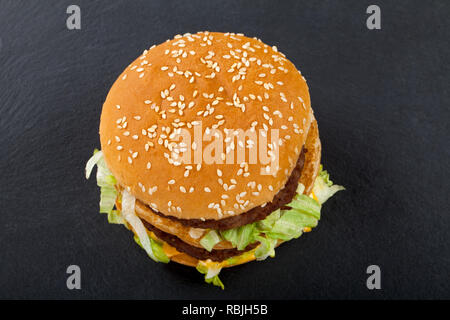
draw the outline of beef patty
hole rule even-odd
[[[306,149],[304,146],[298,158],[296,166],[283,189],[278,192],[272,201],[263,206],[258,206],[244,213],[219,220],[210,219],[206,220],[196,219],[182,219],[171,216],[168,216],[154,210],[149,206],[146,207],[156,214],[169,219],[177,221],[185,226],[204,229],[225,230],[230,229],[258,221],[263,219],[276,210],[280,208],[285,208],[285,205],[291,202],[296,192],[301,174],[304,165]]]
[[[253,249],[258,245],[258,242],[253,243],[248,245],[244,250],[239,250],[235,248],[231,249],[214,250],[214,249],[210,252],[202,248],[196,247],[186,243],[174,235],[165,232],[157,228],[146,221],[142,219],[143,224],[146,228],[154,233],[158,238],[167,243],[178,250],[178,251],[183,252],[197,259],[201,260],[205,260],[210,259],[213,261],[222,261],[234,256],[236,256]]]

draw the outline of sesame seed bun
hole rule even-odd
[[[235,34],[201,32],[193,35],[178,36],[171,40],[147,50],[124,70],[112,87],[103,106],[100,125],[100,137],[103,153],[108,166],[122,187],[127,188],[138,200],[165,215],[183,219],[220,219],[240,214],[271,201],[284,186],[291,174],[309,133],[313,117],[307,84],[295,66],[273,47],[268,46],[257,39]],[[234,155],[234,164],[221,163],[181,163],[173,154],[178,150],[192,147],[192,155],[200,149],[204,155],[208,153],[208,146],[215,138],[198,145],[175,146],[171,136],[178,128],[186,129],[194,138],[194,128],[198,122],[202,121],[202,132],[216,128],[224,134],[225,129],[261,129],[267,133],[267,143],[271,143],[271,129],[278,129],[280,141],[278,170],[274,170],[269,174],[261,174],[268,166],[261,163],[249,164],[248,150],[245,163],[238,163],[235,150],[230,150]],[[318,168],[308,164],[311,177]],[[312,145],[319,150],[320,161],[320,141]]]

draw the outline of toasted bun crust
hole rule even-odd
[[[305,186],[304,194],[309,195],[313,188],[315,180],[319,172],[320,165],[321,161],[321,142],[319,136],[318,125],[315,117],[311,124],[311,128],[308,135],[305,143],[305,147],[307,151],[305,157],[305,161],[300,178],[300,182]]]
[[[240,214],[272,200],[288,179],[304,144],[313,118],[308,89],[304,79],[294,65],[273,47],[267,46],[259,40],[241,35],[203,32],[193,35],[177,36],[171,40],[147,50],[123,71],[112,87],[103,106],[100,127],[101,146],[108,166],[121,186],[125,187],[138,199],[164,214],[186,219],[219,219]],[[205,163],[205,155],[211,154],[211,142],[216,140],[214,128],[224,135],[226,129],[247,131],[252,128],[266,132],[267,138],[266,146],[271,143],[271,129],[278,129],[281,145],[274,143],[268,148],[279,147],[278,170],[271,171],[272,175],[262,174],[267,166],[258,159],[256,164],[249,164],[249,148],[245,157],[246,163],[237,162],[236,149],[240,148],[235,138],[233,151],[230,140],[228,151],[234,155],[234,164]],[[211,141],[193,147],[194,128],[198,128],[201,120],[202,133],[209,130]],[[181,139],[176,143],[174,133],[183,128],[192,135],[191,142]],[[192,154],[188,164],[182,162],[177,155],[185,155],[190,146]],[[195,164],[194,153],[203,151],[203,165]],[[223,159],[226,149],[217,153],[216,159]],[[265,143],[253,141],[260,147]]]

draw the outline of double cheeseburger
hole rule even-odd
[[[166,263],[171,261],[194,267],[205,276],[206,282],[224,287],[218,276],[220,269],[274,256],[276,247],[283,242],[296,238],[317,225],[322,203],[342,187],[333,184],[320,164],[321,150],[318,127],[311,106],[307,84],[300,72],[276,47],[264,44],[261,40],[233,33],[200,32],[196,34],[178,35],[173,39],[148,49],[125,69],[112,86],[103,106],[100,124],[101,151],[96,150],[86,166],[86,178],[97,164],[97,183],[101,189],[100,212],[108,214],[108,222],[123,224],[134,233],[135,240],[153,260]]]

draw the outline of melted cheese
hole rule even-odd
[[[169,245],[165,242],[163,244],[163,250],[165,253],[169,258],[179,254],[181,253],[175,248]]]
[[[164,252],[169,258],[176,255],[180,254],[180,252],[175,248],[166,243],[167,242],[162,241],[163,245],[163,248],[162,248]],[[148,231],[149,236],[154,240],[160,242],[161,242],[161,240],[157,238],[155,234],[151,231]]]
[[[241,264],[255,260],[255,249],[252,250],[242,254],[220,262],[215,262],[208,259],[208,260],[201,261],[206,267],[214,269],[220,268],[229,267]]]

